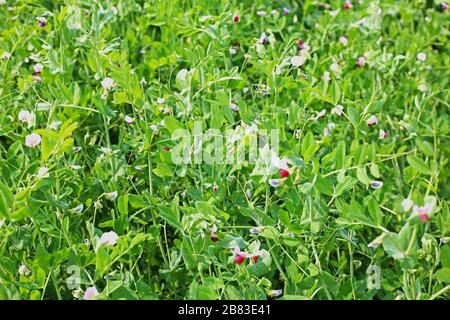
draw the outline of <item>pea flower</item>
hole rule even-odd
[[[27,266],[23,264],[19,267],[18,272],[19,274],[24,276],[28,276],[31,272],[27,267]]]
[[[427,57],[425,53],[421,52],[419,52],[416,57],[416,58],[419,62],[423,62],[425,61]]]
[[[290,63],[295,67],[299,67],[303,65],[306,60],[306,57],[304,56],[294,56],[290,59]]]
[[[336,114],[334,115],[340,116],[344,113],[343,112],[344,107],[341,105],[337,105],[337,106],[332,108],[331,110],[331,114]]]
[[[40,167],[38,171],[37,177],[41,179],[46,178],[48,178],[49,177],[48,168],[44,167]]]
[[[263,32],[260,37],[258,41],[259,44],[264,45],[268,42],[267,36],[265,32]]]
[[[113,231],[111,231],[102,234],[99,240],[98,245],[114,245],[116,244],[118,239],[118,235]]]
[[[40,75],[42,72],[44,68],[44,66],[42,64],[38,63],[36,64],[35,64],[33,68],[34,70],[35,75]]]
[[[118,194],[118,192],[116,191],[112,191],[114,192],[105,193],[105,196],[108,200],[113,201],[117,198]]]
[[[439,7],[441,12],[445,12],[449,7],[449,6],[446,2],[442,2]]]
[[[404,199],[401,204],[401,206],[404,212],[408,212],[413,207],[414,203],[409,197],[405,199]]]
[[[371,187],[374,189],[379,189],[383,186],[383,182],[381,181],[372,181],[371,183]]]
[[[112,78],[106,77],[101,82],[101,84],[105,91],[110,91],[108,90],[112,89],[115,84],[114,80]]]
[[[26,136],[25,141],[25,145],[28,147],[33,148],[39,145],[40,144],[42,139],[40,135],[36,133],[32,133],[32,134]]]
[[[290,174],[290,172],[288,170],[282,169],[279,171],[280,176],[283,178],[287,178]]]
[[[219,238],[217,234],[216,234],[218,229],[216,225],[214,223],[213,225],[210,229],[210,237],[211,241],[216,242],[220,239]]]
[[[267,12],[263,10],[259,10],[255,13],[259,16],[264,16],[268,13]]]
[[[81,204],[72,209],[73,212],[77,213],[81,213],[83,211],[84,207],[84,206],[85,205]]]
[[[245,261],[248,256],[249,255],[245,252],[240,250],[241,249],[237,246],[236,246],[232,248],[235,256],[234,260],[237,264],[241,264]]]
[[[269,183],[271,186],[276,188],[280,186],[281,182],[279,179],[271,179],[270,178]]]
[[[124,117],[125,122],[128,124],[132,124],[134,122],[134,118],[131,117],[127,115]]]
[[[278,289],[276,290],[272,290],[269,292],[269,296],[273,298],[282,295],[283,291],[282,289]]]
[[[10,53],[5,51],[1,56],[0,59],[6,60],[10,59],[11,55]]]
[[[232,102],[230,104],[230,109],[234,111],[235,112],[237,112],[239,110],[237,104],[236,104]]]
[[[348,44],[348,40],[347,38],[343,36],[344,37],[340,37],[339,41],[342,45],[346,46]]]
[[[386,235],[386,233],[382,233],[381,235],[376,238],[370,243],[369,242],[368,247],[372,248],[376,248],[380,246],[382,243]]]
[[[26,122],[28,126],[28,128],[30,128],[34,125],[35,121],[35,117],[36,118],[34,113],[27,110],[21,110],[18,115],[18,120],[22,122]]]
[[[160,104],[164,104],[165,103],[165,99],[161,97],[157,99],[157,103]]]
[[[36,20],[38,21],[39,25],[39,27],[43,28],[44,27],[47,25],[47,19],[44,17],[37,17]]]
[[[344,9],[346,10],[351,8],[352,6],[351,2],[349,1],[345,1],[344,5]]]
[[[365,64],[365,58],[364,56],[360,56],[360,58],[359,56],[356,62],[356,66],[359,67],[363,67]]]
[[[422,207],[420,207],[416,205],[414,205],[412,211],[413,211],[413,215],[419,216],[420,220],[423,222],[424,222],[428,221],[433,209],[432,204],[428,203],[427,203]]]
[[[379,139],[383,139],[387,138],[388,134],[385,130],[381,129],[380,130],[379,135]]]
[[[331,64],[329,69],[334,73],[339,73],[340,71],[340,67],[338,63],[335,63]]]
[[[322,80],[326,82],[330,81],[330,73],[327,71],[325,71],[322,77]]]
[[[83,298],[85,300],[92,300],[96,298],[99,294],[95,286],[91,286],[93,287],[88,287],[85,292]]]
[[[234,16],[233,14],[233,21],[234,23],[238,23],[240,21],[240,17],[239,16],[235,14]]]
[[[376,116],[374,115],[372,115],[372,117],[371,115],[367,121],[367,124],[370,126],[377,124],[378,121]]]

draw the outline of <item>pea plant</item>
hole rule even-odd
[[[447,3],[429,0],[414,1],[224,0],[0,0],[0,237],[0,299],[112,299],[244,299],[429,300],[450,298],[450,195],[449,12]]]

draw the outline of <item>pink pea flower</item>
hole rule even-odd
[[[220,239],[219,238],[216,233],[218,229],[216,225],[214,224],[210,229],[210,237],[211,241],[216,242]]]
[[[449,6],[446,2],[442,2],[439,7],[441,12],[445,12],[449,7]]]
[[[44,68],[44,66],[42,64],[38,63],[34,65],[34,71],[35,75],[40,75],[42,72]]]
[[[343,112],[344,107],[341,105],[337,105],[337,106],[332,108],[331,110],[331,114],[336,114],[334,115],[340,116],[344,113]]]
[[[92,287],[88,287],[85,292],[83,298],[85,300],[91,300],[98,296],[99,294],[97,290],[93,285]]]
[[[360,56],[360,58],[359,56],[356,62],[356,66],[359,67],[363,67],[365,64],[365,58],[364,56]]]
[[[322,77],[322,80],[326,82],[330,81],[331,77],[330,79],[330,73],[327,71],[325,71]]]
[[[265,32],[263,32],[260,37],[259,42],[260,44],[265,45],[268,41],[268,40],[267,36]]]
[[[297,42],[297,46],[299,50],[303,50],[305,47],[304,48],[304,44],[302,40],[303,39],[299,39]]]
[[[230,109],[234,111],[235,112],[237,112],[239,109],[236,103],[231,102],[230,105]]]
[[[344,37],[340,37],[339,41],[342,45],[346,46],[348,44],[348,40],[347,38],[343,36]]]
[[[346,10],[351,8],[352,6],[351,2],[349,1],[345,1],[344,5],[344,9]]]
[[[40,135],[36,133],[32,133],[32,134],[26,136],[25,141],[25,145],[28,147],[33,148],[39,145],[40,144],[42,139]]]
[[[423,222],[429,221],[428,220],[433,208],[431,204],[430,203],[426,203],[423,207],[420,207],[416,205],[413,206],[413,214],[419,216],[420,220]]]
[[[237,15],[233,15],[233,21],[234,23],[238,23],[240,21],[240,17]]]
[[[131,117],[127,115],[124,117],[125,122],[128,124],[132,124],[134,122],[134,118]]]
[[[282,10],[284,15],[288,15],[290,12],[290,11],[287,7],[283,7],[283,9]]]
[[[367,124],[370,126],[377,124],[378,121],[376,116],[374,115],[372,115],[372,117],[371,115],[367,121]]]
[[[379,139],[386,139],[388,136],[388,134],[385,130],[381,129],[380,130],[379,135]]]

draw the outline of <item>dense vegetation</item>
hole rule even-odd
[[[0,0],[0,299],[450,299],[449,133],[449,12],[446,4],[432,1],[373,1],[159,0]],[[262,148],[257,162],[176,163],[172,156],[181,142],[172,135],[180,128],[192,133],[196,124],[204,131],[231,132],[235,150],[247,150],[264,131],[279,133],[278,154]]]

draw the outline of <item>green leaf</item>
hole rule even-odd
[[[436,279],[442,282],[449,283],[450,283],[450,268],[443,268],[439,270],[435,273],[435,275]]]
[[[164,125],[170,133],[172,133],[177,129],[185,129],[183,124],[172,116],[166,116],[164,119]]]
[[[123,195],[118,198],[118,209],[121,214],[125,216],[129,215],[128,214],[128,195]]]
[[[450,268],[450,246],[448,245],[441,248],[440,259],[442,266],[446,268]]]
[[[336,149],[335,163],[335,167],[336,169],[340,169],[343,168],[345,160],[346,150],[346,148],[345,141],[339,141],[338,145]]]
[[[188,238],[184,238],[181,245],[181,253],[182,257],[187,269],[191,270],[195,268],[196,264],[196,262],[193,255],[193,251],[189,242],[188,243]]]
[[[9,211],[12,207],[13,203],[14,200],[13,195],[7,186],[1,182],[0,183],[0,217],[8,218],[9,216]]]
[[[428,175],[431,175],[431,171],[430,169],[424,161],[420,158],[416,156],[407,156],[407,162],[415,169],[420,173]]]
[[[181,225],[179,221],[179,218],[176,212],[171,209],[170,207],[164,205],[160,205],[162,206],[159,206],[159,212],[162,219],[170,225],[175,228],[181,230]]]
[[[359,181],[367,186],[371,183],[371,178],[370,180],[367,174],[366,169],[365,167],[358,167],[356,170],[356,174]]]
[[[382,213],[379,206],[378,202],[376,201],[374,197],[371,197],[368,202],[367,207],[368,205],[368,210],[371,217],[376,223],[378,225],[380,225],[382,220]]]

